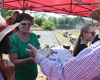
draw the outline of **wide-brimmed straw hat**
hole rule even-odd
[[[4,37],[10,32],[14,29],[20,24],[18,23],[11,25],[7,25],[6,21],[3,19],[1,15],[0,16],[0,43]]]
[[[95,20],[99,21],[100,19],[100,8],[97,8],[93,10],[89,13],[89,17]]]

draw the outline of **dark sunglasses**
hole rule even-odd
[[[20,23],[21,25],[26,26],[26,25],[31,26],[33,24],[29,23]]]
[[[87,32],[85,33],[89,33],[93,36],[95,36],[96,32]]]

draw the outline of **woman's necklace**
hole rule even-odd
[[[30,37],[29,38],[29,34],[22,34],[19,32],[17,32],[18,37],[23,41],[25,42],[29,41]]]

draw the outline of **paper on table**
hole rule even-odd
[[[70,51],[65,49],[54,49],[52,50],[56,53],[54,54],[49,56],[49,57],[51,60],[54,59],[52,60],[60,58],[61,62],[63,62],[67,60],[72,57],[72,55]]]

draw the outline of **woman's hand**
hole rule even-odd
[[[30,44],[27,45],[32,49],[30,50],[31,49],[27,49],[25,50],[29,53],[28,54],[34,58],[36,58],[34,57],[38,54],[38,50]]]
[[[1,60],[0,63],[0,68],[3,74],[6,79],[7,80],[14,80],[14,71],[15,65],[9,61],[4,59],[5,60]]]

